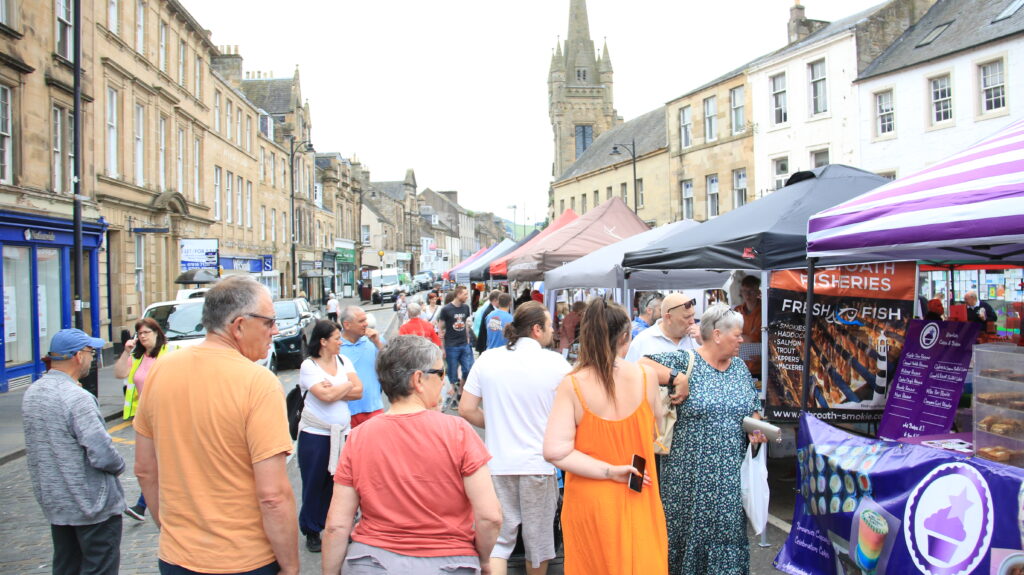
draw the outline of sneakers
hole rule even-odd
[[[306,533],[306,546],[307,550],[313,553],[320,553],[322,547],[320,533]]]
[[[140,521],[145,521],[145,513],[146,509],[138,505],[128,507],[124,510],[124,514],[135,520]]]

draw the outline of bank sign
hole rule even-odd
[[[217,269],[219,264],[219,245],[217,239],[181,239],[179,242],[179,250],[181,271],[204,268],[213,269]]]

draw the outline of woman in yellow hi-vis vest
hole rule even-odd
[[[167,352],[166,337],[158,322],[151,318],[143,318],[135,323],[135,337],[125,343],[125,347],[114,366],[114,374],[116,378],[127,378],[123,414],[125,420],[131,420],[135,415],[146,376],[158,357]],[[125,514],[132,518],[140,521],[144,520],[146,505],[141,493],[138,502],[125,510]]]

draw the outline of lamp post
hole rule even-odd
[[[296,253],[298,238],[296,231],[295,196],[295,185],[294,166],[295,156],[297,152],[313,152],[313,147],[309,139],[296,143],[295,136],[290,136],[289,139],[290,193],[291,240],[290,256],[291,270],[292,295],[294,298],[298,290],[297,273],[297,262]]]
[[[516,204],[507,206],[507,208],[513,209],[513,215],[512,238],[514,242],[516,239],[516,231],[517,213],[518,205]]]
[[[610,155],[621,155],[620,146],[626,149],[630,155],[632,160],[633,182],[634,208],[634,213],[637,213],[639,205],[638,202],[638,196],[636,170],[636,149],[635,138],[633,138],[630,144],[614,144]]]

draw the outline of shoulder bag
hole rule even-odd
[[[654,448],[655,454],[664,455],[669,453],[671,449],[674,430],[677,419],[677,407],[671,403],[670,395],[674,392],[674,387],[664,387],[659,385],[659,398],[665,412],[657,424],[656,437]],[[687,365],[684,373],[680,376],[685,376],[688,382],[695,362],[694,352],[690,350],[684,350],[687,360]]]

